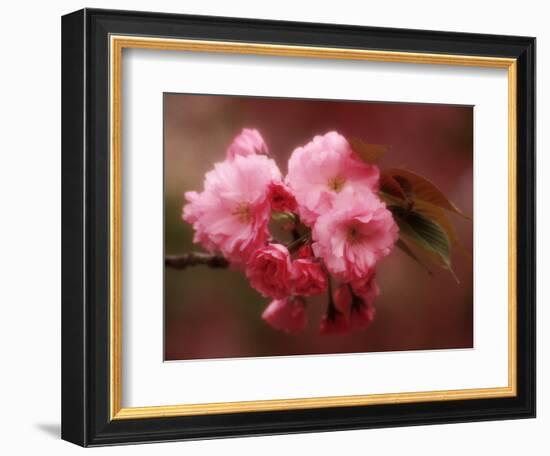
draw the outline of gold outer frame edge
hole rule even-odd
[[[400,403],[510,397],[517,395],[517,337],[516,333],[517,313],[516,265],[517,260],[516,241],[516,186],[517,172],[516,163],[517,135],[517,59],[477,56],[398,52],[337,48],[176,39],[110,35],[110,284],[110,419],[133,419],[283,410]],[[122,259],[121,253],[122,211],[121,205],[122,191],[121,179],[122,157],[121,136],[122,52],[124,48],[279,56],[310,58],[447,65],[493,68],[503,68],[508,70],[508,177],[509,184],[508,205],[509,216],[508,239],[508,385],[504,387],[361,395],[212,403],[138,407],[122,407],[122,341],[121,337]]]
[[[121,205],[122,193],[121,170],[122,166],[121,147],[121,76],[122,47],[115,45],[116,41],[111,40],[110,50],[110,83],[109,87],[110,109],[110,164],[110,189],[109,193],[110,197],[109,205],[110,223],[109,243],[110,257],[110,289],[109,297],[110,339],[109,343],[110,357],[110,400],[109,407],[111,419],[115,417],[121,408],[122,386],[122,342],[121,333],[122,325],[121,321],[122,301],[122,258],[121,254],[122,226],[122,209]]]

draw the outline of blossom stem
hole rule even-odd
[[[308,241],[310,237],[309,233],[306,233],[291,242],[286,246],[290,253],[292,253],[297,250]]]
[[[165,258],[165,266],[171,268],[181,270],[185,269],[188,267],[193,266],[204,265],[211,268],[226,268],[229,266],[229,262],[223,257],[224,256],[200,252],[191,252],[178,255],[167,255]]]
[[[351,285],[347,283],[348,289],[352,297],[351,308],[352,311],[356,311],[361,308],[364,304],[363,300],[358,296],[355,293]]]
[[[338,312],[336,308],[334,303],[333,292],[332,278],[328,274],[327,288],[328,302],[327,311],[327,315],[328,319],[333,320],[334,320],[335,317],[337,312]]]

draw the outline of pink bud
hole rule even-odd
[[[262,314],[262,317],[269,325],[278,330],[291,333],[295,333],[301,331],[305,328],[307,321],[307,316],[305,310],[305,302],[302,298],[296,297],[288,297],[290,298],[281,299],[272,301]]]

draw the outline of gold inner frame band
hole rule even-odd
[[[263,411],[321,408],[343,406],[361,406],[365,405],[509,397],[517,394],[517,340],[516,329],[517,307],[516,272],[517,253],[516,248],[516,176],[517,64],[517,59],[476,56],[400,52],[283,45],[176,39],[110,35],[110,279],[110,419],[130,419]],[[503,387],[380,394],[285,399],[162,406],[132,407],[122,407],[122,349],[121,329],[122,325],[122,266],[121,243],[122,227],[121,138],[122,52],[124,48],[279,56],[326,59],[353,60],[497,68],[503,68],[508,70],[508,236],[508,385]]]

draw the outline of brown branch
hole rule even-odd
[[[202,265],[212,268],[222,269],[229,267],[229,261],[221,255],[212,254],[201,252],[191,252],[178,255],[165,255],[165,267],[181,270],[183,270],[188,267]],[[310,234],[308,233],[301,235],[293,233],[294,240],[292,241],[286,246],[291,253],[295,252],[310,239]]]
[[[167,255],[165,258],[165,266],[170,268],[182,270],[191,266],[204,265],[211,268],[226,268],[229,266],[229,262],[223,257],[224,256],[200,252],[191,252],[179,255]]]

